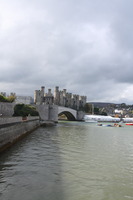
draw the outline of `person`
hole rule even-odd
[[[122,125],[116,123],[115,122],[114,127],[122,127]]]
[[[98,126],[102,126],[102,124],[98,124]]]

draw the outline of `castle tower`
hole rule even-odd
[[[44,98],[45,87],[43,85],[41,88],[41,94]]]
[[[48,89],[48,96],[52,96],[51,89]]]
[[[66,98],[67,90],[65,89],[63,89],[63,106],[66,106]]]
[[[40,103],[42,104],[44,100],[45,87],[43,86],[41,87],[40,96]]]
[[[80,107],[84,107],[86,103],[87,97],[85,96],[80,96],[79,99]]]
[[[37,104],[42,104],[44,100],[44,91],[45,87],[43,86],[42,85],[41,90],[35,90],[34,95],[34,103]]]
[[[40,98],[40,91],[39,90],[35,90],[34,93],[34,102],[35,104],[39,104]]]
[[[54,104],[59,105],[60,99],[59,87],[57,86],[56,85],[54,92]]]
[[[47,104],[52,105],[54,101],[53,93],[52,95],[51,89],[48,89],[48,93],[45,93],[44,96],[44,104]]]

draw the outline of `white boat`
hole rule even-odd
[[[92,123],[97,123],[99,121],[92,119],[86,119],[85,122]]]
[[[85,115],[84,120],[85,122],[90,123],[97,123],[98,122],[96,118],[90,116],[93,116],[91,115]]]
[[[120,122],[120,118],[116,118],[109,116],[94,115],[85,115],[84,117],[84,121],[87,122]]]

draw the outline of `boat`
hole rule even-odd
[[[120,124],[115,123],[114,126],[115,127],[122,127],[122,125]]]
[[[133,123],[126,123],[126,125],[128,125],[133,126]]]
[[[113,125],[107,124],[96,124],[99,126],[110,127],[115,127]]]
[[[85,119],[85,122],[90,123],[97,123],[97,120],[95,119]]]
[[[84,121],[87,122],[110,122],[119,123],[120,122],[120,118],[116,118],[109,116],[95,115],[85,115],[84,117]]]
[[[88,123],[97,123],[98,122],[97,118],[96,118],[92,115],[85,115],[84,117],[84,121]]]
[[[123,127],[121,126],[123,125],[119,124],[116,123],[112,125],[110,124],[97,124],[98,126],[111,127]]]

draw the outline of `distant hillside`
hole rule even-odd
[[[101,108],[106,107],[110,105],[117,105],[119,104],[105,102],[87,102],[94,105],[94,107],[96,107]]]

